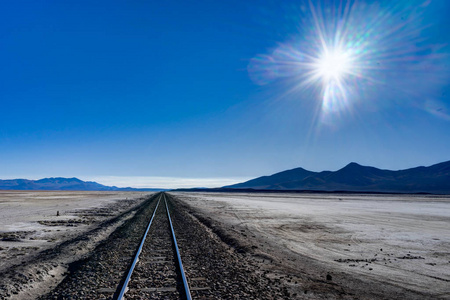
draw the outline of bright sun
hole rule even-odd
[[[349,55],[343,51],[339,49],[328,49],[316,60],[315,65],[316,75],[322,79],[326,83],[327,83],[333,80],[340,82],[344,77],[350,73],[352,65]]]

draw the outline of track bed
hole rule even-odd
[[[71,265],[70,272],[58,287],[39,299],[117,299],[122,285],[129,271],[140,243],[159,200],[161,200],[140,255],[127,286],[126,299],[186,299],[185,288],[174,251],[174,243],[170,236],[170,227],[162,200],[166,199],[184,268],[192,299],[253,299],[290,298],[285,289],[273,285],[263,275],[256,266],[249,264],[246,256],[231,248],[194,217],[173,196],[161,193],[153,196],[143,208],[130,220],[116,231],[87,258]]]

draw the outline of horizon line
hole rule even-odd
[[[47,178],[76,178],[85,181],[92,181],[107,186],[114,186],[120,188],[126,188],[128,187],[137,189],[142,188],[169,189],[188,188],[215,188],[240,183],[251,179],[254,177],[183,177],[161,176],[121,176],[110,175],[106,176],[72,176],[68,177],[60,176],[12,176],[12,178],[4,179],[0,179],[1,180],[13,180],[17,179],[36,180]]]

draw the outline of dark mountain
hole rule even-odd
[[[115,186],[107,186],[100,184],[96,182],[88,181],[83,181],[77,178],[67,178],[58,177],[54,178],[46,178],[38,180],[18,179],[4,180],[0,180],[0,190],[60,190],[83,191],[159,191],[163,189],[139,189],[127,187],[125,188],[119,188]]]
[[[251,187],[257,189],[266,189],[271,187],[274,183],[283,182],[285,183],[306,178],[315,172],[308,171],[302,168],[296,168],[289,170],[285,171],[269,176],[264,176],[242,183],[231,186],[229,187],[238,188],[244,188]]]
[[[334,191],[371,192],[417,193],[425,193],[450,194],[450,161],[449,161],[426,167],[419,167],[397,171],[385,170],[367,166],[362,166],[353,162],[339,170],[335,171],[312,172],[299,168],[257,178],[246,182],[224,187],[224,188],[247,189],[288,190]]]

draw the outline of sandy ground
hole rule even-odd
[[[291,267],[296,268],[296,257],[307,257],[330,268],[330,274],[347,274],[366,282],[378,283],[380,287],[392,287],[401,293],[402,289],[409,292],[426,295],[426,298],[450,298],[450,196],[382,195],[297,194],[249,194],[211,193],[174,193],[193,207],[202,211],[211,218],[234,229],[255,245],[256,240],[268,242],[269,246],[265,251],[269,253],[278,246],[287,250],[291,256]]]
[[[107,218],[119,211],[118,204],[123,200],[137,198],[145,194],[141,192],[82,192],[60,191],[0,191],[0,271],[14,264],[38,251],[54,247],[58,243],[90,229],[101,219]],[[117,207],[113,210],[105,210],[109,207]],[[59,216],[56,215],[59,210]]]

